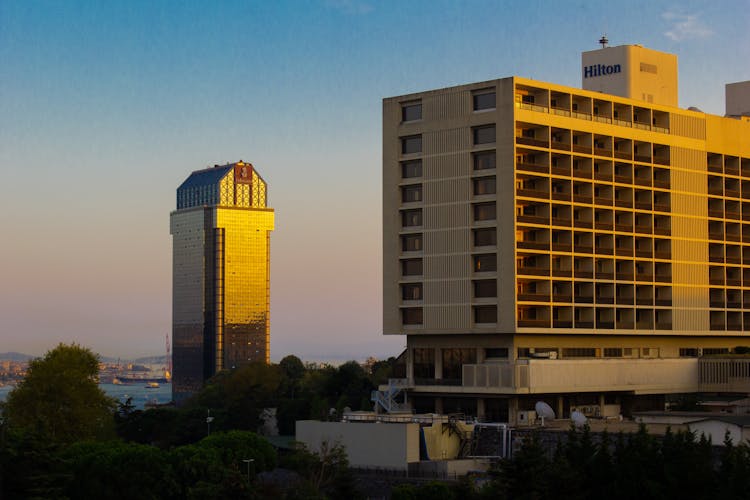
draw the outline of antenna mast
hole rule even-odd
[[[609,41],[606,36],[606,34],[603,34],[598,43],[602,45],[602,48],[607,48],[607,45]]]

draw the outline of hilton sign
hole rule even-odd
[[[621,72],[621,64],[607,65],[597,64],[584,67],[584,78],[595,77],[614,74]]]

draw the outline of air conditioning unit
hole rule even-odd
[[[526,410],[524,411],[518,411],[517,416],[517,421],[518,425],[533,425],[536,420],[536,411],[532,410]]]

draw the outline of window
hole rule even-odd
[[[415,379],[434,379],[435,373],[435,350],[431,348],[413,348],[413,370]]]
[[[475,272],[493,272],[497,270],[497,259],[496,254],[492,253],[493,254],[478,254],[473,256],[473,268]]]
[[[422,259],[407,259],[401,261],[402,269],[402,276],[415,276],[422,275],[423,271],[422,266]]]
[[[473,110],[476,111],[491,109],[494,109],[496,106],[496,93],[493,91],[482,90],[476,92],[473,96]]]
[[[679,356],[682,357],[699,357],[699,352],[698,348],[680,348],[679,351]]]
[[[417,209],[415,210],[406,210],[401,212],[402,220],[402,226],[405,227],[422,226],[422,209]]]
[[[401,285],[402,293],[402,300],[422,300],[422,283],[406,283]]]
[[[401,168],[402,178],[413,178],[422,176],[422,160],[412,160],[412,161],[401,162]]]
[[[484,151],[482,152],[474,153],[473,160],[474,170],[496,169],[496,151]]]
[[[490,298],[497,297],[497,281],[493,279],[491,280],[477,280],[473,281],[474,291],[474,298]]]
[[[403,308],[402,311],[402,321],[404,325],[421,325],[423,322],[423,317],[422,308]]]
[[[497,307],[493,305],[491,306],[474,306],[474,323],[497,323]]]
[[[580,358],[589,358],[596,357],[596,348],[562,348],[562,356],[569,358],[575,357]]]
[[[497,230],[494,228],[484,228],[482,229],[476,229],[473,231],[474,235],[474,246],[495,246],[497,243]]]
[[[411,234],[407,235],[401,235],[402,247],[402,251],[422,251],[422,234]]]
[[[421,102],[402,103],[402,121],[405,122],[418,120],[422,120],[422,106]]]
[[[703,348],[702,351],[703,355],[712,355],[725,354],[729,354],[729,349],[727,348]]]
[[[401,138],[402,154],[407,154],[420,153],[422,150],[422,135],[415,135]]]
[[[418,202],[422,200],[422,184],[416,184],[414,185],[409,185],[401,187],[402,193],[402,202]]]
[[[441,350],[442,357],[443,379],[446,381],[452,381],[459,382],[462,378],[462,366],[465,364],[471,364],[476,363],[476,349],[460,348],[445,349],[445,348]]]
[[[615,358],[623,357],[623,349],[621,348],[604,348],[604,357],[617,357]]]
[[[473,144],[476,145],[487,144],[491,144],[496,142],[496,129],[494,124],[473,128]]]
[[[474,195],[479,195],[496,194],[496,180],[494,176],[489,177],[481,177],[473,179],[473,183]]]
[[[493,220],[496,218],[496,205],[493,201],[489,203],[481,203],[473,205],[474,221],[478,221]]]
[[[485,348],[485,358],[508,358],[509,354],[509,348]]]

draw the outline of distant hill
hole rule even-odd
[[[13,361],[18,362],[27,361],[34,358],[34,356],[22,353],[14,352],[6,352],[4,353],[0,353],[0,360],[7,361]]]

